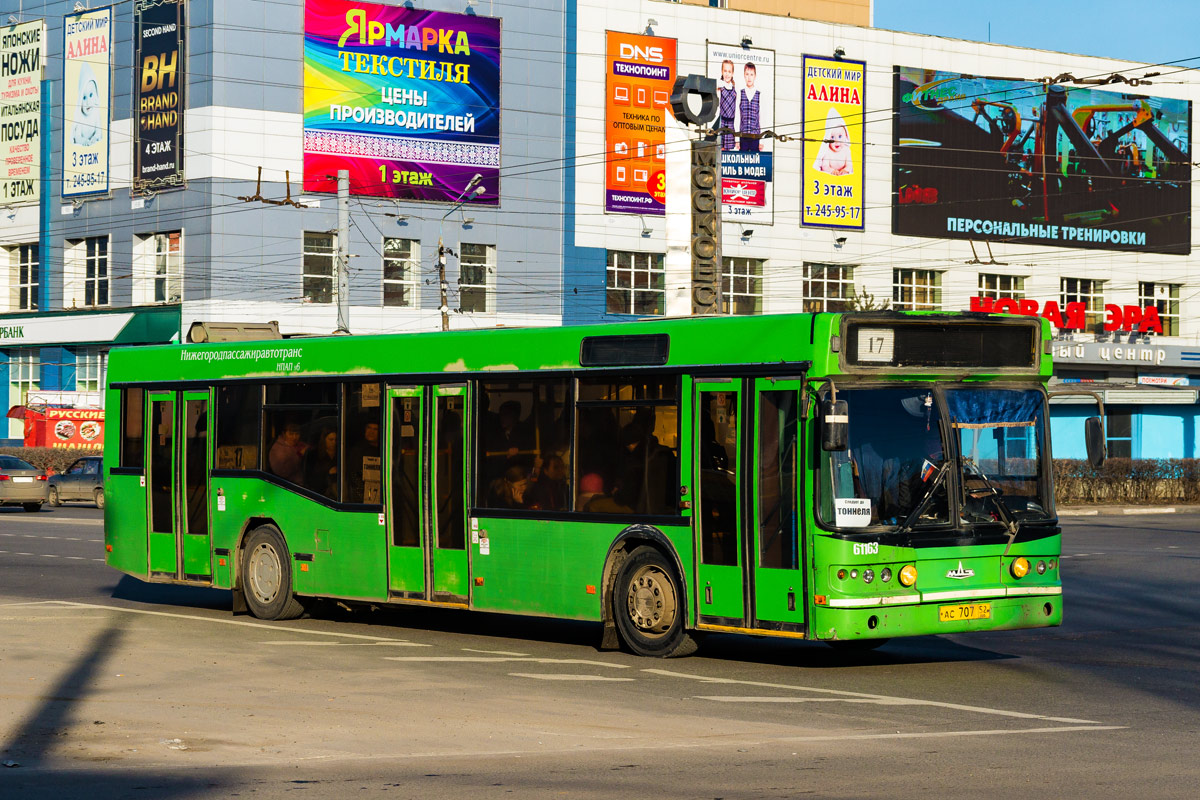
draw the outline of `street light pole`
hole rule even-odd
[[[446,275],[445,250],[442,233],[443,224],[446,218],[459,208],[468,200],[485,192],[485,187],[478,184],[483,177],[477,172],[460,194],[456,203],[444,214],[439,222],[438,253],[438,278],[440,294],[440,307],[442,330],[449,331],[448,285]]]

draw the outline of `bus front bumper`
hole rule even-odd
[[[1062,590],[1046,588],[1048,593],[939,602],[935,601],[904,605],[877,605],[848,608],[817,606],[814,611],[812,638],[823,640],[846,640],[944,634],[993,630],[1005,630],[1059,626],[1062,621]]]

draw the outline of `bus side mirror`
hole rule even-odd
[[[821,442],[823,451],[844,451],[848,449],[848,429],[849,423],[847,402],[843,400],[824,399],[821,404],[821,415],[822,419],[821,434]]]
[[[1102,421],[1100,417],[1095,416],[1085,419],[1085,436],[1087,456],[1089,462],[1093,468],[1099,468],[1103,463],[1106,457],[1105,448],[1105,439]]]

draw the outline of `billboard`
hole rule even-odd
[[[500,155],[501,21],[495,18],[340,0],[306,0],[304,30],[304,190],[335,192],[337,171],[349,170],[351,194],[437,202],[457,202],[476,174],[484,191],[467,199],[474,204],[499,205]]]
[[[186,0],[136,0],[134,10],[135,71],[134,106],[135,119],[133,189],[134,195],[184,187],[184,120],[186,77],[185,33],[186,29]]]
[[[897,67],[894,76],[894,112],[893,233],[906,235],[996,241],[1083,248],[1185,254],[1190,253],[1190,146],[1191,108],[1187,101],[1001,78],[977,77],[921,68]]]
[[[747,223],[772,224],[773,138],[740,137],[741,133],[757,134],[772,128],[775,93],[775,51],[740,46],[708,43],[708,77],[717,80],[718,116],[715,123],[720,131],[718,136],[721,149],[722,199],[724,218]]]
[[[666,153],[665,121],[676,70],[676,40],[661,37],[606,31],[606,73],[605,134],[606,151],[605,212],[656,215],[665,215],[665,175]]]
[[[864,226],[864,171],[863,116],[865,89],[865,62],[805,55],[802,60],[804,140],[801,174],[802,225],[829,228],[862,230]]]
[[[61,195],[66,198],[106,194],[109,190],[110,126],[112,11],[110,7],[69,15],[64,19],[63,181]]]
[[[41,134],[41,85],[45,52],[45,26],[42,20],[0,27],[0,205],[11,206],[36,203],[40,200]]]

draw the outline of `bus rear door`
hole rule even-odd
[[[150,392],[148,399],[150,408],[146,418],[148,533],[149,575],[154,578],[210,583],[212,573],[208,486],[208,435],[209,398],[207,390],[179,392]]]
[[[465,469],[466,385],[390,388],[387,439],[386,513],[388,534],[389,592],[392,597],[437,603],[466,606],[469,595],[469,570],[466,543]]]

